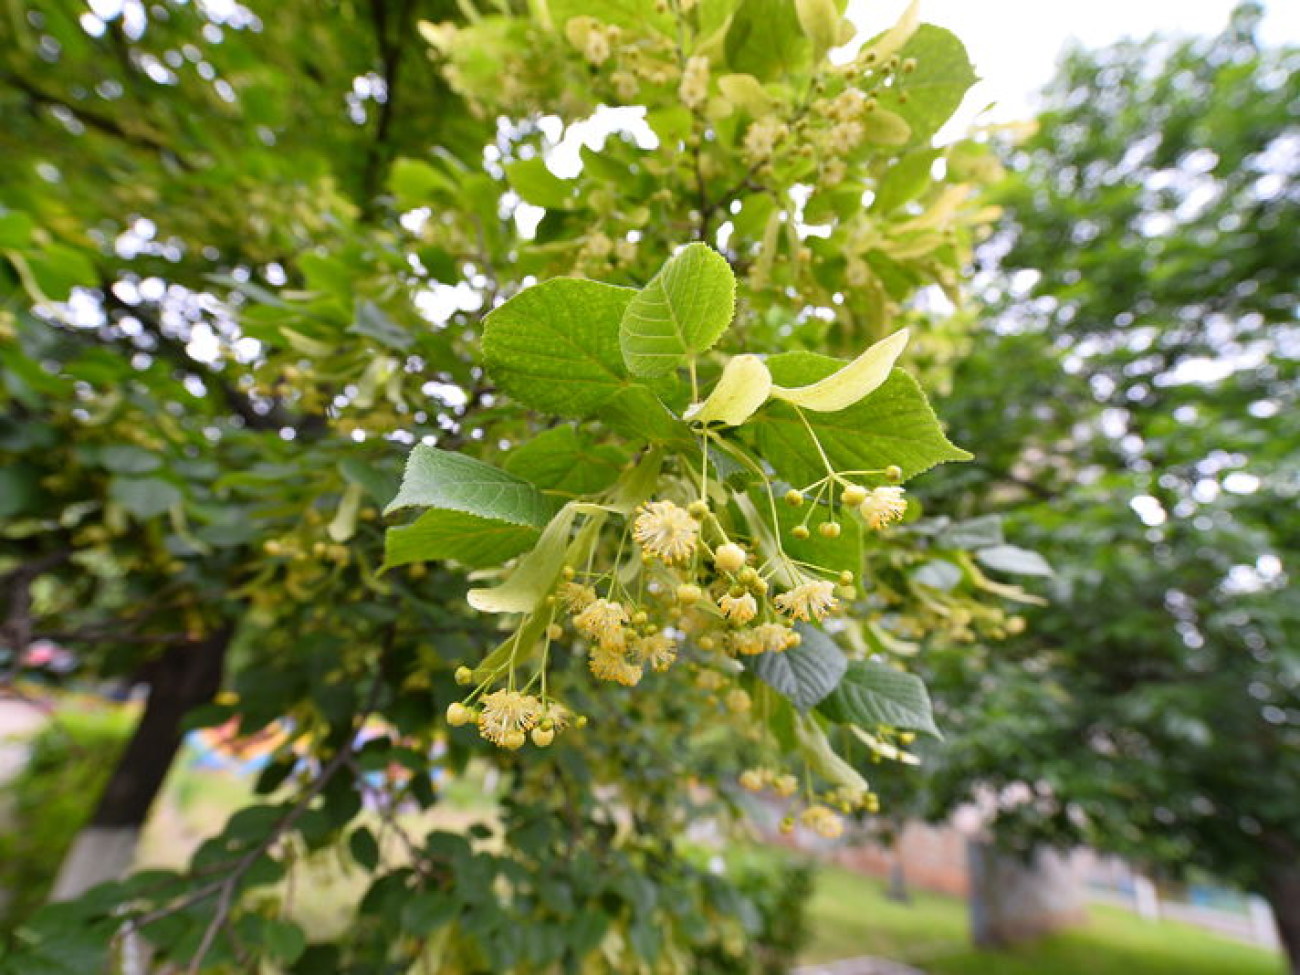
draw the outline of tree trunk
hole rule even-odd
[[[149,669],[150,690],[147,703],[131,739],[107,783],[89,824],[83,828],[64,860],[50,899],[68,900],[99,884],[122,877],[133,863],[139,835],[182,741],[181,721],[190,710],[213,699],[220,686],[230,629],[222,629],[202,641],[170,647]]]
[[[910,895],[907,883],[905,865],[901,845],[901,830],[895,833],[895,837],[891,847],[890,869],[889,882],[886,895],[889,899],[902,904],[910,903]]]
[[[1079,879],[1065,857],[1045,849],[1037,849],[1028,860],[1000,851],[990,843],[972,839],[967,846],[970,882],[969,905],[972,942],[979,947],[997,948],[1036,938],[1047,933],[1083,922],[1086,916]]]
[[[1265,879],[1266,888],[1263,893],[1272,910],[1280,940],[1287,959],[1288,971],[1293,975],[1300,975],[1300,863],[1292,860],[1280,863],[1267,872]]]

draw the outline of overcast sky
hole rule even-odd
[[[1093,48],[1126,37],[1144,37],[1152,33],[1214,34],[1225,26],[1236,0],[967,0],[921,0],[921,20],[950,28],[966,45],[981,82],[972,90],[963,107],[959,124],[963,129],[984,106],[996,101],[992,117],[1001,121],[1032,117],[1033,94],[1050,80],[1058,55],[1071,38]],[[1262,37],[1267,43],[1300,42],[1300,0],[1266,0]],[[907,0],[850,0],[848,14],[867,38],[895,22],[907,5]]]

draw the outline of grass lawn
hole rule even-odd
[[[1121,909],[1102,906],[1090,908],[1090,924],[1005,952],[981,952],[968,947],[966,905],[957,899],[918,892],[909,906],[886,900],[882,881],[829,867],[820,872],[811,911],[814,939],[803,959],[810,962],[872,954],[915,964],[932,975],[1220,975],[1282,975],[1284,967],[1280,956],[1174,922],[1146,922]]]

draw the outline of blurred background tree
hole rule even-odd
[[[1254,37],[1260,10],[1247,3],[1218,38],[1176,41],[1152,40],[1069,54],[1049,90],[1037,134],[1009,153],[1004,223],[985,254],[991,315],[954,381],[953,433],[982,447],[976,462],[932,488],[953,510],[1006,512],[1016,543],[1043,551],[1057,570],[1046,606],[1028,611],[1025,633],[985,652],[963,647],[928,656],[951,739],[934,753],[931,812],[943,814],[968,799],[996,809],[995,833],[1009,848],[1086,843],[1176,876],[1198,868],[1266,896],[1274,910],[1294,972],[1300,969],[1300,780],[1292,771],[1300,759],[1300,590],[1295,586],[1300,458],[1297,392],[1300,388],[1300,255],[1293,242],[1300,215],[1300,149],[1294,124],[1300,100],[1300,50],[1262,48]]]

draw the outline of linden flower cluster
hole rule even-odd
[[[461,703],[453,703],[447,710],[447,722],[454,727],[475,723],[482,737],[500,747],[517,751],[530,738],[537,747],[547,747],[553,742],[555,735],[575,721],[574,715],[565,706],[554,701],[545,702],[534,695],[511,689],[502,689],[484,695],[476,707]],[[457,672],[457,680],[465,684],[473,678],[467,667]],[[579,718],[576,723],[586,723]]]
[[[824,500],[831,507],[832,517],[818,526],[819,534],[829,538],[837,537],[841,531],[840,525],[834,518],[836,503],[834,488],[835,484],[843,485],[838,500],[840,509],[855,510],[869,528],[879,532],[905,517],[908,504],[901,486],[889,484],[868,488],[847,480],[845,474],[833,473],[802,489],[790,489],[785,496],[786,502],[793,507],[803,507],[809,494],[813,494],[813,505],[803,522],[792,529],[792,535],[800,540],[810,537],[809,522],[813,513]],[[902,469],[892,465],[883,471],[849,472],[853,474],[872,474],[883,473],[888,480],[896,481],[902,478]]]
[[[804,808],[797,816],[787,815],[781,822],[781,832],[790,833],[798,822],[827,839],[838,839],[844,831],[844,822],[841,814],[847,815],[859,810],[875,813],[879,808],[879,798],[873,793],[841,787],[816,797],[810,789],[807,797],[817,800]],[[794,775],[765,767],[746,769],[739,777],[740,786],[750,792],[759,793],[769,790],[782,798],[792,798],[799,790],[799,781]]]
[[[792,564],[755,566],[750,551],[730,538],[705,501],[696,501],[685,507],[670,499],[648,500],[637,509],[624,537],[641,550],[641,569],[630,581],[627,572],[578,571],[568,566],[550,602],[587,646],[588,669],[596,678],[630,687],[638,685],[648,671],[665,671],[677,661],[682,641],[690,637],[700,652],[739,656],[784,652],[802,641],[793,624],[821,621],[838,608],[834,581],[812,578]],[[751,706],[747,692],[731,692],[724,698],[727,709],[740,714]],[[776,592],[771,580],[779,574],[786,588]],[[558,620],[553,626],[557,637],[566,629]]]

